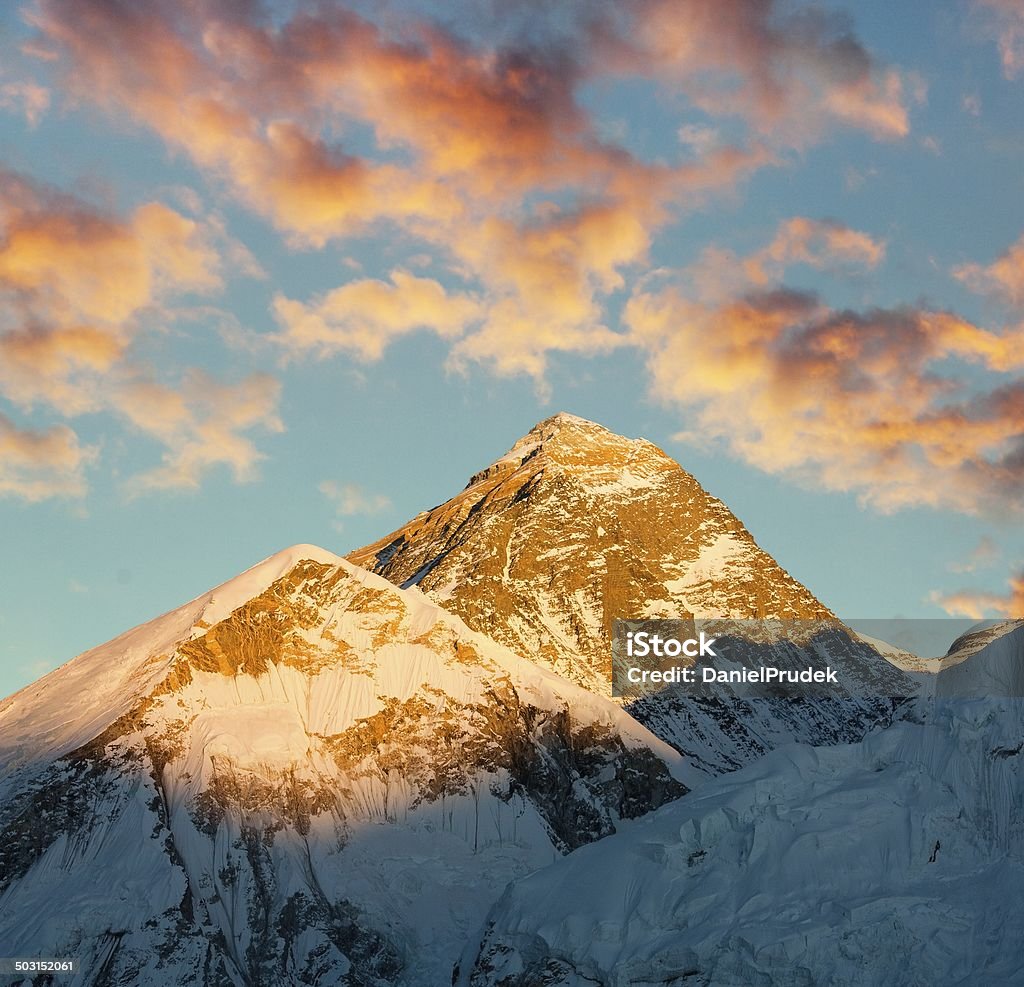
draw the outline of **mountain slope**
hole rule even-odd
[[[214,591],[69,663],[0,705],[0,939],[8,955],[77,956],[85,984],[446,984],[465,936],[508,881],[682,793],[679,756],[615,706],[512,654],[429,602],[313,546],[295,546]]]
[[[777,619],[836,622],[829,610],[764,552],[737,518],[664,452],[646,440],[623,438],[594,423],[561,412],[537,425],[505,455],[471,478],[464,491],[348,557],[403,586],[415,586],[474,627],[520,654],[600,695],[611,695],[611,637],[614,620],[670,617]],[[831,637],[834,661],[856,664],[876,681],[871,693],[852,699],[828,697],[798,706],[784,699],[744,701],[707,696],[695,699],[670,690],[628,707],[640,721],[687,756],[688,783],[735,768],[786,742],[834,743],[858,740],[870,727],[891,722],[894,698],[912,694],[915,685],[868,645],[842,630]],[[810,656],[821,667],[829,660],[825,653]]]
[[[912,716],[853,745],[822,748],[788,746],[636,822],[622,832],[513,884],[488,916],[478,944],[464,957],[458,987],[647,987],[657,984],[728,987],[753,984],[908,985],[1013,985],[1024,982],[1024,958],[1018,948],[1024,925],[1024,701],[994,697],[986,699],[916,700]],[[1024,632],[1019,628],[992,641],[970,658],[993,682],[1016,682],[1024,662]]]

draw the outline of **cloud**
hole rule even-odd
[[[202,225],[159,203],[149,202],[136,209],[127,220],[112,218],[71,197],[44,188],[13,172],[0,171],[0,289],[12,294],[23,312],[41,322],[96,322],[113,329],[169,291],[209,291],[220,286],[220,260]]]
[[[117,392],[116,409],[134,426],[147,435],[157,438],[166,446],[161,466],[133,477],[126,486],[132,496],[149,491],[172,489],[197,489],[206,472],[214,466],[227,466],[237,483],[254,479],[257,465],[265,457],[243,433],[257,427],[270,432],[281,432],[284,428],[277,414],[280,391],[279,382],[266,374],[253,374],[236,384],[224,384],[199,371],[192,370],[173,388],[151,381],[141,380],[128,384]]]
[[[1011,374],[1024,367],[1024,330],[988,331],[948,312],[914,308],[833,310],[817,296],[764,281],[766,255],[781,267],[794,259],[820,264],[854,255],[869,265],[875,260],[874,240],[830,226],[830,236],[796,236],[797,250],[790,247],[793,229],[818,232],[815,226],[785,224],[771,245],[727,267],[732,278],[717,277],[724,264],[704,261],[665,284],[650,283],[634,292],[623,315],[634,343],[646,351],[654,396],[688,411],[691,426],[678,436],[685,441],[722,443],[733,455],[766,472],[785,474],[829,490],[856,492],[864,503],[886,512],[917,505],[952,508],[968,513],[1024,509],[1024,382]],[[972,364],[986,372],[984,386],[950,371],[950,361]],[[702,276],[710,269],[716,276],[708,286]]]
[[[1024,234],[991,264],[986,266],[975,263],[966,264],[954,269],[954,275],[974,291],[998,296],[1016,306],[1024,306]]]
[[[721,136],[718,130],[713,127],[690,124],[685,124],[678,129],[677,134],[679,142],[686,147],[692,150],[695,155],[702,157],[721,144]]]
[[[81,445],[76,434],[66,425],[56,425],[43,430],[20,429],[7,417],[0,414],[0,496],[13,496],[32,503],[52,498],[73,498],[82,496],[85,489],[85,469],[95,456],[95,449]]]
[[[976,7],[987,16],[989,30],[997,43],[1004,74],[1007,79],[1012,80],[1018,77],[1024,69],[1024,7],[1016,0],[976,0]]]
[[[344,351],[366,361],[378,359],[393,340],[416,329],[429,328],[444,338],[460,336],[469,324],[480,317],[481,305],[467,294],[451,294],[436,280],[417,277],[401,270],[391,271],[390,282],[370,279],[353,280],[306,305],[277,294],[273,304],[275,315],[283,330],[274,340],[292,353],[313,353],[321,357]]]
[[[479,330],[457,342],[452,351],[452,366],[461,367],[468,361],[485,362],[501,375],[526,374],[541,379],[546,371],[548,354],[558,352],[603,353],[625,343],[624,336],[603,324],[602,297],[625,286],[623,270],[645,259],[650,243],[649,231],[641,215],[628,206],[593,205],[570,212],[554,212],[523,225],[495,218],[469,231],[454,248],[458,259],[481,278],[487,286],[485,314]]]
[[[320,484],[318,489],[332,505],[337,517],[333,524],[336,530],[342,530],[343,525],[339,518],[359,515],[370,515],[379,513],[392,507],[390,499],[384,495],[369,493],[356,484],[343,484],[330,480],[325,480]]]
[[[803,217],[795,217],[781,223],[772,242],[743,261],[743,274],[753,284],[763,285],[777,279],[789,266],[799,263],[821,270],[828,269],[837,270],[862,267],[869,270],[876,267],[885,259],[886,243],[833,220],[814,220]]]
[[[1000,549],[989,536],[984,536],[966,559],[950,563],[947,567],[949,571],[959,573],[971,573],[994,564],[1000,556]]]
[[[952,616],[960,616],[977,620],[994,617],[1003,617],[1013,619],[1024,617],[1024,574],[1019,574],[1010,578],[1006,592],[1002,594],[982,591],[964,590],[946,594],[936,591],[931,594],[930,599]]]
[[[51,95],[48,89],[36,83],[27,81],[17,81],[0,84],[0,109],[16,112],[22,115],[31,127],[35,127],[49,108],[51,100]]]
[[[742,0],[650,0],[623,6],[617,13],[621,34],[602,29],[607,48],[626,72],[654,71],[674,81],[701,110],[714,116],[731,115],[743,118],[755,131],[795,145],[817,138],[828,126],[852,126],[880,139],[903,138],[909,131],[909,106],[924,99],[921,80],[884,65],[866,50],[843,18],[813,8],[786,12],[779,3]]]
[[[277,383],[257,374],[237,384],[224,384],[197,372],[186,372],[178,392],[155,380],[154,371],[133,355],[133,345],[155,315],[170,321],[175,315],[167,306],[184,294],[214,292],[221,287],[225,264],[220,252],[234,243],[217,222],[195,220],[158,202],[143,203],[123,218],[97,209],[82,200],[45,187],[11,171],[0,171],[0,378],[0,396],[23,409],[42,408],[64,419],[99,413],[111,415],[165,447],[162,466],[131,482],[133,491],[161,487],[195,487],[203,470],[225,463],[239,481],[250,477],[260,454],[241,433],[258,425],[272,431],[281,427],[274,410],[278,395]],[[83,467],[92,453],[81,449],[68,425],[57,425],[43,433],[15,433],[8,427],[4,491],[33,501],[48,496],[83,496],[86,489]],[[25,458],[34,449],[40,458],[37,462]]]
[[[481,308],[471,316],[445,311],[440,323],[453,340],[452,367],[480,361],[502,374],[544,375],[550,352],[601,353],[623,343],[607,323],[605,307],[633,267],[643,262],[657,232],[713,195],[730,191],[759,169],[780,164],[786,148],[806,146],[832,129],[851,126],[883,140],[908,133],[910,106],[923,95],[916,80],[872,57],[844,21],[818,12],[788,13],[774,0],[641,0],[565,4],[557,18],[538,12],[524,31],[516,6],[466,7],[460,32],[413,13],[373,19],[340,5],[301,4],[281,17],[264,16],[259,6],[207,0],[183,6],[148,0],[126,5],[96,0],[42,0],[32,16],[40,47],[57,57],[62,88],[70,101],[93,103],[154,132],[252,210],[268,219],[294,247],[314,248],[368,233],[383,233],[459,278]],[[289,345],[315,339],[313,353],[346,352],[367,359],[410,328],[408,315],[393,313],[381,326],[348,311],[375,280],[309,301],[278,299],[277,308]],[[580,95],[587,85],[641,77],[670,98],[682,143],[674,160],[649,161],[594,115]],[[375,305],[397,304],[408,289],[392,284],[393,304],[380,293]],[[718,134],[720,117],[735,125],[732,140]]]

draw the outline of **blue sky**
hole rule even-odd
[[[12,691],[77,653],[188,599],[292,542],[313,542],[344,553],[447,498],[537,421],[563,409],[660,444],[738,514],[762,545],[832,608],[851,619],[1018,614],[1021,605],[1024,367],[1024,12],[1004,0],[850,6],[663,0],[616,4],[504,5],[244,5],[41,1],[0,12],[0,496],[7,577],[0,608],[0,694]]]

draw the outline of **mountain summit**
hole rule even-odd
[[[348,557],[404,587],[416,586],[478,630],[592,691],[610,695],[612,620],[687,616],[747,618],[825,618],[831,612],[762,550],[738,518],[662,450],[647,440],[624,438],[595,423],[563,412],[541,421],[490,466],[473,475],[464,491]]]

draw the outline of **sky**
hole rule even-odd
[[[843,6],[761,0],[264,3],[254,0],[42,0],[0,7],[0,694],[8,694],[90,646],[176,606],[291,543],[311,542],[344,554],[452,495],[538,421],[562,409],[659,444],[740,517],[765,549],[839,615],[864,619],[1021,616],[1024,607],[1024,6],[1016,0],[868,0]]]

